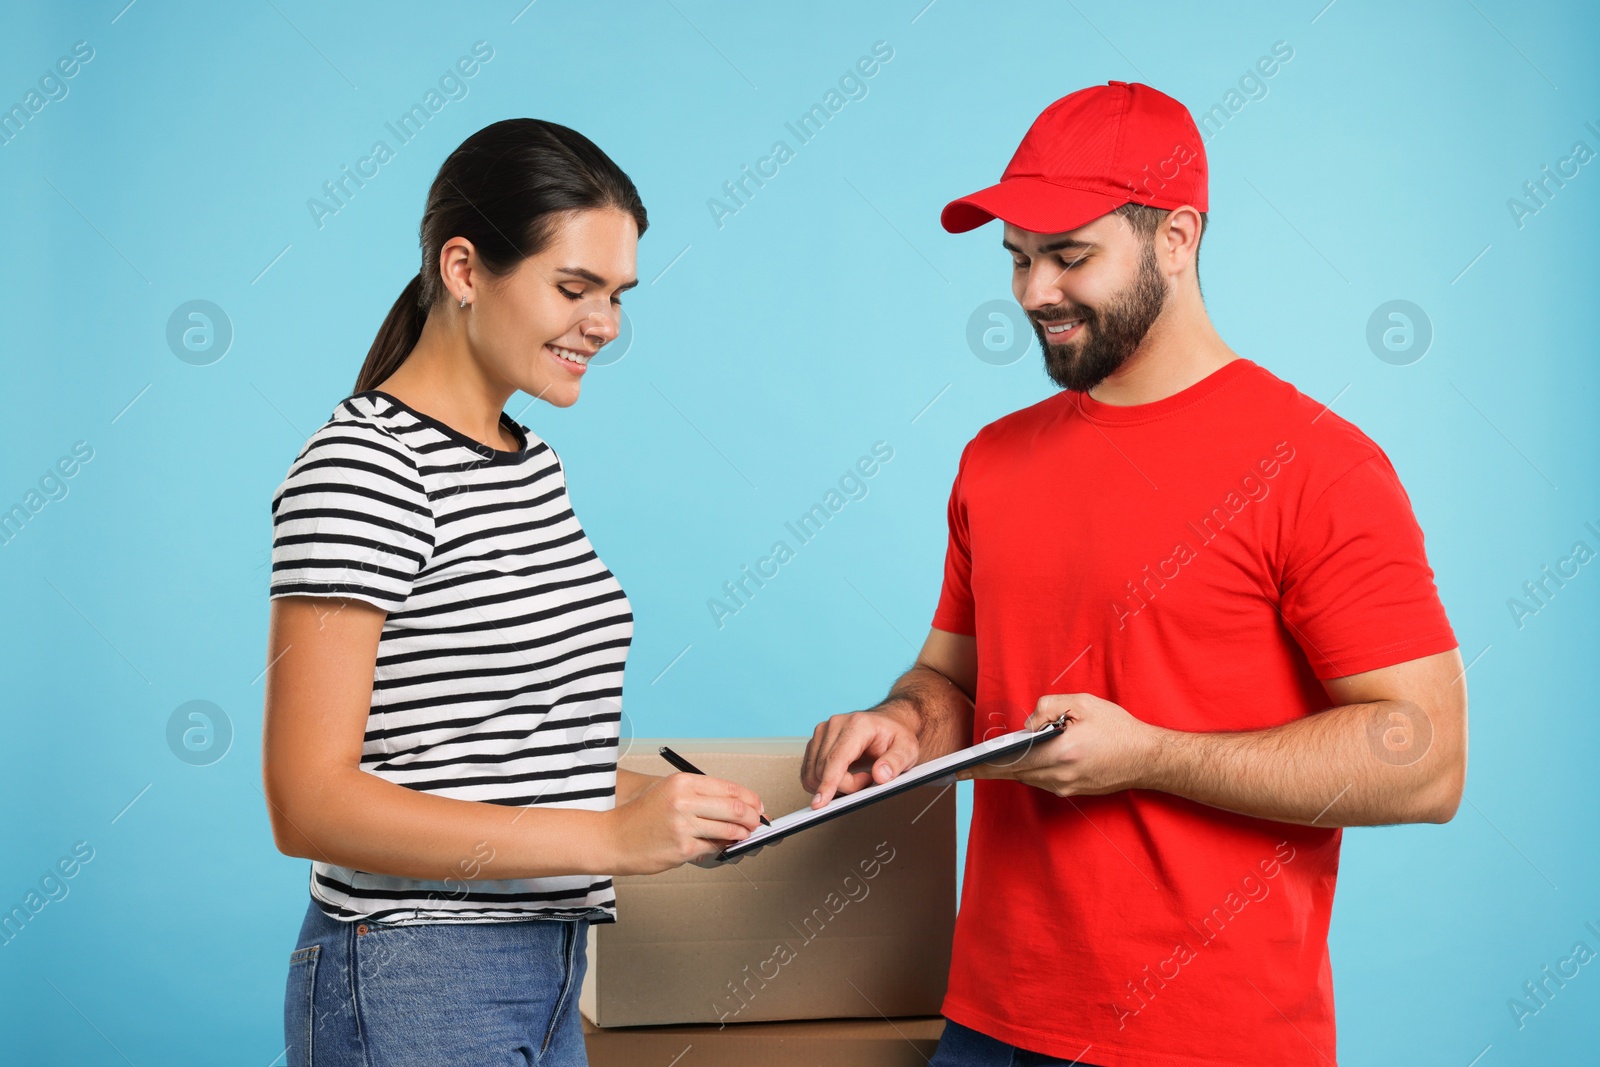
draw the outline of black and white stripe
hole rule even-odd
[[[597,556],[569,504],[562,464],[550,446],[502,413],[502,424],[523,443],[516,452],[490,448],[376,390],[348,396],[307,443],[274,495],[271,596],[354,597],[386,609],[360,767],[406,787],[449,797],[508,805],[603,810],[613,808],[624,666],[633,631],[632,609],[618,581]],[[555,917],[615,921],[615,896],[610,878],[586,875],[494,881],[492,858],[471,879],[431,882],[369,873],[313,861],[310,892],[329,916],[397,923],[490,921]]]

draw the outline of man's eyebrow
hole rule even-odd
[[[598,286],[603,286],[607,283],[604,278],[593,272],[581,267],[558,267],[557,272],[580,278]],[[618,292],[626,291],[638,285],[638,278],[617,287]]]
[[[1090,250],[1096,247],[1094,243],[1075,238],[1068,237],[1040,246],[1039,251],[1045,253],[1066,249],[1075,249]],[[1022,250],[1008,240],[1003,240],[1002,244],[1004,248],[1015,254],[1025,254]]]

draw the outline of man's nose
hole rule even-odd
[[[1021,303],[1024,309],[1031,312],[1063,303],[1063,294],[1057,284],[1060,276],[1060,270],[1048,264],[1036,264],[1029,269],[1021,299]]]

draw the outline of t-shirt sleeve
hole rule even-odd
[[[1402,484],[1387,457],[1379,451],[1328,485],[1296,522],[1280,586],[1282,615],[1319,679],[1343,677],[1450,650],[1458,644],[1443,607],[1425,553],[1423,535]]]
[[[966,502],[963,492],[963,477],[972,445],[970,441],[962,453],[947,505],[948,538],[942,587],[932,622],[933,628],[963,635],[975,635],[974,601],[971,584],[972,560]]]
[[[357,598],[392,613],[408,599],[415,578],[432,556],[435,530],[432,510],[415,464],[405,447],[380,430],[356,425],[336,425],[322,430],[292,465],[272,501],[273,543],[269,598],[290,595]]]

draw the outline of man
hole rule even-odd
[[[1178,102],[1141,83],[1110,82],[1059,99],[1030,128],[999,183],[947,205],[941,222],[952,233],[1002,218],[1015,296],[1034,324],[1057,395],[988,424],[965,446],[950,495],[943,585],[924,650],[880,705],[818,724],[801,772],[815,806],[987,737],[1066,716],[1067,730],[1006,765],[979,766],[938,1065],[1088,1063],[1108,1067],[1334,1064],[1337,1050],[1327,937],[1342,826],[1449,821],[1463,791],[1466,740],[1464,671],[1407,497],[1385,453],[1353,425],[1229,348],[1208,321],[1196,266],[1207,210],[1206,156],[1191,116]]]

